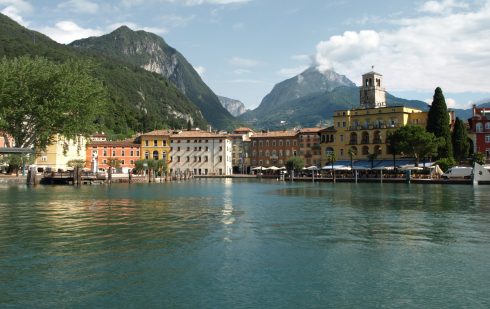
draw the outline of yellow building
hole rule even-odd
[[[72,160],[86,160],[86,145],[87,141],[84,137],[80,136],[74,139],[67,139],[63,136],[57,135],[54,139],[53,144],[49,145],[46,150],[39,153],[36,158],[34,164],[38,166],[38,170],[49,170],[56,171],[61,170],[65,171],[69,168],[67,163]]]
[[[171,132],[164,130],[156,130],[151,132],[140,135],[141,149],[141,159],[146,159],[165,160],[168,167],[171,161],[170,148],[170,136]]]
[[[344,110],[339,110],[334,113],[333,118],[334,126],[320,131],[321,139],[322,165],[326,164],[328,160],[328,154],[334,153],[336,160],[350,160],[352,155],[354,160],[367,160],[368,155],[375,155],[377,160],[388,160],[393,158],[386,144],[386,138],[388,133],[408,124],[419,125],[425,128],[428,113],[417,109],[400,106],[386,106],[385,90],[382,86],[382,75],[375,72],[371,72],[363,75],[363,83],[360,89],[360,107],[356,109]]]

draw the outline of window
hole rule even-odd
[[[194,151],[197,151],[198,149],[198,147],[196,145],[194,148]]]
[[[485,135],[485,143],[490,143],[490,135]]]
[[[140,152],[138,149],[136,152],[136,156],[139,157],[140,156]]]
[[[167,145],[167,141],[165,140],[163,140],[162,143],[163,146],[166,146]]]
[[[103,156],[107,156],[107,147],[104,147],[103,154]]]
[[[149,141],[147,140],[145,140],[145,146],[149,146]]]
[[[177,162],[180,162],[180,156],[177,156]]]
[[[188,155],[186,158],[186,162],[190,162],[190,157]]]
[[[485,125],[485,130],[490,130],[490,122],[486,122]]]
[[[209,147],[207,145],[205,148],[205,151],[208,151],[209,149]]]
[[[125,164],[125,160],[123,160],[125,159],[121,160],[121,165],[124,165]]]
[[[134,156],[134,152],[132,148],[130,151],[130,156]]]
[[[158,145],[158,140],[154,140],[153,143],[156,148]]]
[[[147,151],[145,151],[145,159],[149,159],[149,152]]]
[[[180,147],[181,146],[177,147],[177,151],[180,151]]]
[[[222,151],[223,149],[223,147],[221,145],[219,148],[219,151]]]
[[[112,150],[112,157],[115,157],[116,155],[116,151],[114,150]]]
[[[190,151],[190,147],[187,147],[187,151]]]
[[[122,147],[121,154],[121,156],[125,156],[125,149],[126,148]]]
[[[219,156],[219,162],[222,162],[223,158],[222,156]]]
[[[105,158],[103,161],[103,164],[107,164],[107,160]]]
[[[207,162],[208,162],[208,156],[204,156],[204,161]]]
[[[130,160],[130,164],[133,165],[134,164],[134,160]]]
[[[476,128],[476,132],[482,132],[483,130],[483,126],[481,122],[477,122],[475,128]]]

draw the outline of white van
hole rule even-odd
[[[472,172],[472,167],[457,167],[457,166],[449,169],[444,173],[440,176],[445,179],[454,178],[463,178],[467,179],[471,178]]]

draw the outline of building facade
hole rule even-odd
[[[298,139],[299,154],[304,160],[305,167],[314,166],[320,167],[321,163],[321,155],[320,136],[321,128],[304,128],[299,130],[297,135]]]
[[[490,108],[477,108],[476,105],[473,105],[473,109],[472,116],[468,121],[469,125],[469,130],[468,134],[473,143],[473,151],[485,154],[487,160],[490,160]]]
[[[47,170],[56,171],[60,170],[65,171],[69,169],[68,162],[74,160],[86,161],[86,146],[87,140],[82,135],[74,139],[68,139],[60,135],[55,136],[51,145],[47,146],[45,151],[40,152],[36,157],[34,164],[38,166],[38,170]]]
[[[191,173],[195,175],[232,175],[232,143],[230,137],[225,134],[219,134],[211,132],[196,130],[190,131],[174,131],[170,136],[171,155],[170,168],[171,175],[176,175],[186,173]]]
[[[109,170],[111,160],[117,159],[119,162],[119,167],[113,169],[113,173],[122,173],[126,174],[135,167],[135,162],[140,159],[140,144],[136,143],[134,139],[129,139],[122,141],[92,141],[87,144],[86,157],[86,168],[90,168],[92,172],[104,172]]]
[[[138,140],[141,146],[140,157],[141,159],[145,159],[164,160],[167,165],[167,169],[171,161],[170,148],[171,150],[170,139],[171,131],[163,130],[156,130],[151,132],[145,133],[139,136]]]
[[[392,131],[409,124],[425,127],[427,120],[427,113],[417,109],[400,106],[386,106],[386,96],[382,80],[382,75],[375,72],[371,72],[363,75],[363,83],[360,89],[360,107],[356,109],[341,110],[335,111],[333,118],[334,126],[320,132],[322,158],[322,166],[328,162],[328,156],[333,153],[336,160],[350,160],[351,158],[355,160],[366,160],[369,155],[375,156],[378,160],[388,160],[394,158],[389,150],[386,140],[388,132]]]
[[[299,148],[298,144],[297,131],[273,131],[269,132],[255,133],[251,138],[251,165],[254,167],[262,166],[263,167],[268,167],[272,166],[283,167],[288,159],[299,155]]]
[[[242,127],[234,130],[232,134],[228,134],[232,142],[232,157],[233,173],[244,174],[248,174],[250,171],[251,142],[250,138],[254,133],[252,129]]]

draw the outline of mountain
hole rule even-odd
[[[198,108],[178,89],[164,77],[129,64],[99,56],[89,55],[75,48],[57,43],[41,33],[33,31],[23,27],[4,15],[0,14],[0,57],[14,57],[26,55],[33,56],[42,56],[57,62],[62,62],[72,58],[90,61],[95,64],[94,76],[101,80],[107,88],[109,95],[110,103],[107,111],[101,111],[100,117],[101,129],[109,133],[120,137],[130,135],[136,132],[149,131],[158,128],[185,128],[188,120],[192,120],[198,126],[205,127],[207,123]]]
[[[246,112],[247,111],[245,107],[244,103],[238,100],[232,99],[226,97],[220,96],[218,96],[218,98],[223,107],[228,110],[229,113],[234,116],[237,117]]]
[[[205,119],[218,129],[230,129],[235,125],[236,121],[232,115],[222,106],[218,98],[202,80],[200,76],[182,54],[167,44],[164,39],[154,34],[143,31],[133,31],[125,25],[108,34],[98,37],[93,37],[72,42],[70,46],[86,52],[93,55],[106,57],[123,63],[127,63],[164,76],[187,96],[201,111]]]
[[[272,130],[287,127],[310,127],[329,123],[335,111],[341,109],[351,109],[359,106],[359,88],[346,77],[333,71],[320,72],[312,67],[292,78],[286,80],[274,86],[271,92],[265,96],[260,105],[255,110],[249,111],[240,116],[239,119],[246,124],[257,129],[268,129]],[[429,107],[424,101],[402,99],[386,93],[387,106],[405,106],[428,111]],[[456,116],[465,117],[467,111],[461,110],[455,110]]]

